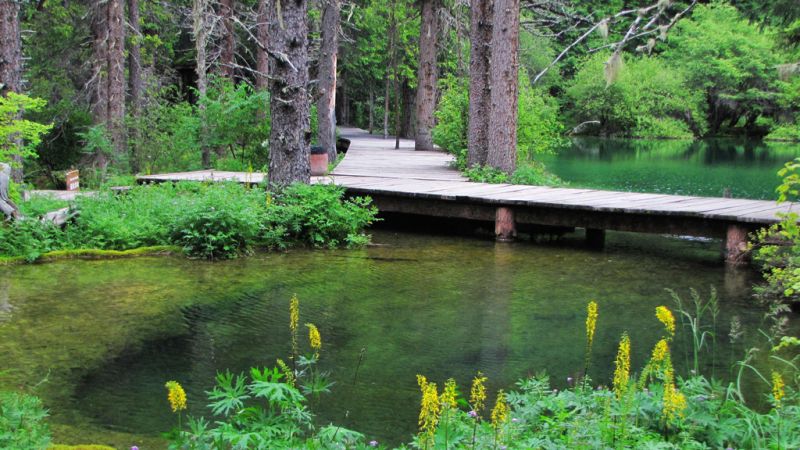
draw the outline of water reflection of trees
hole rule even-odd
[[[742,139],[671,140],[574,138],[571,146],[560,153],[558,158],[595,160],[606,162],[621,160],[676,160],[690,161],[707,165],[732,164],[743,164],[750,165],[757,164],[780,165],[800,155],[800,146],[784,143],[776,143]]]

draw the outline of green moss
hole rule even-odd
[[[178,247],[172,246],[149,246],[124,251],[114,250],[88,249],[60,250],[54,251],[43,254],[37,259],[37,262],[48,262],[69,259],[112,259],[145,256],[176,255],[182,254],[182,250]],[[29,261],[24,257],[0,257],[0,266],[7,266],[26,263]]]
[[[116,450],[112,447],[101,445],[73,445],[75,446],[67,445],[54,445],[50,446],[48,450]]]

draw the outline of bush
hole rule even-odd
[[[271,206],[267,208],[265,220],[267,225],[264,236],[266,243],[272,247],[284,247],[286,241],[295,241],[318,247],[329,247],[362,245],[368,242],[368,238],[362,231],[376,220],[377,209],[370,206],[371,199],[361,197],[345,200],[344,189],[333,185],[315,185],[295,184],[278,193],[273,197]]]
[[[97,249],[106,250],[127,250],[145,247],[178,245],[187,255],[212,259],[234,257],[248,252],[255,247],[286,248],[297,244],[319,247],[353,246],[367,243],[369,239],[362,231],[375,220],[377,212],[368,198],[345,199],[343,189],[334,186],[297,184],[271,196],[259,188],[250,188],[237,184],[166,183],[152,186],[136,186],[125,194],[119,195],[109,191],[102,191],[96,196],[83,196],[75,201],[73,208],[77,214],[76,218],[62,229],[40,222],[33,217],[0,227],[0,257],[24,257],[30,261],[36,260],[43,254],[57,250]],[[45,209],[38,198],[32,205],[23,204],[23,209],[31,212]]]
[[[0,449],[17,450],[42,449],[47,448],[50,442],[50,433],[49,428],[45,420],[48,415],[39,398],[29,395],[18,393],[0,392]]]
[[[705,131],[705,116],[702,92],[690,89],[682,73],[658,58],[650,57],[635,58],[626,62],[614,83],[608,85],[602,74],[610,54],[600,53],[588,59],[576,74],[566,93],[576,125],[586,121],[600,120],[599,132],[604,136],[666,138],[692,138],[694,129],[699,136]]]

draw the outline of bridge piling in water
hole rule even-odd
[[[516,228],[515,215],[513,209],[506,207],[499,207],[496,209],[495,220],[495,236],[497,241],[504,242],[509,242],[514,240],[516,236]]]

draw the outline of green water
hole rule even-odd
[[[746,341],[757,339],[762,311],[752,303],[750,287],[757,279],[750,271],[727,271],[719,262],[719,242],[610,233],[605,252],[582,249],[577,240],[548,244],[497,244],[490,241],[376,231],[373,247],[350,251],[296,251],[215,263],[163,257],[108,261],[74,261],[4,268],[0,274],[0,371],[10,370],[0,378],[0,388],[27,387],[42,396],[51,410],[57,440],[160,448],[158,436],[174,423],[165,399],[164,381],[177,380],[186,387],[191,414],[206,414],[204,392],[210,388],[217,370],[243,371],[253,365],[269,365],[289,353],[288,300],[295,292],[301,300],[301,321],[317,324],[323,336],[322,366],[336,382],[332,394],[313,406],[323,424],[332,421],[364,432],[371,439],[396,443],[409,440],[415,430],[418,396],[415,377],[418,372],[439,383],[452,376],[464,387],[478,369],[488,375],[491,389],[512,388],[516,379],[545,369],[561,389],[583,368],[585,304],[593,298],[601,305],[590,375],[601,384],[609,381],[618,338],[627,329],[633,341],[633,367],[639,369],[662,331],[652,312],[658,304],[673,305],[663,288],[718,290],[721,302],[715,367],[704,357],[705,369],[725,378],[732,357],[740,357],[750,341],[729,345],[726,333],[733,315],[745,323]],[[685,371],[686,340],[679,336],[674,353],[680,371]],[[362,347],[367,352],[354,386],[354,371]],[[789,324],[797,331],[797,319]]]
[[[800,155],[800,143],[769,143],[748,140],[716,139],[697,141],[675,140],[640,140],[581,138],[572,140],[572,145],[554,155],[536,156],[546,164],[548,169],[573,186],[615,190],[705,196],[721,196],[726,188],[730,190],[734,198],[775,199],[775,187],[781,182],[776,173],[784,164]]]

